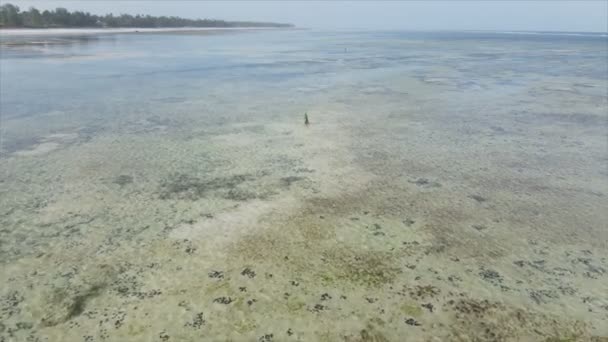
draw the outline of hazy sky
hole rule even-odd
[[[608,0],[585,1],[581,0],[565,1],[523,1],[519,0],[501,1],[290,1],[153,1],[146,0],[134,1],[41,0],[2,0],[3,3],[10,2],[24,8],[32,6],[42,9],[51,9],[57,7],[64,7],[70,10],[85,10],[96,14],[119,13],[162,15],[172,15],[191,18],[211,18],[231,20],[244,20],[289,22],[301,27],[322,28],[402,29],[421,30],[539,30],[562,31],[608,31]]]

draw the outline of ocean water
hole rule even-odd
[[[605,341],[608,337],[608,45],[606,35],[490,32],[408,32],[272,30],[268,31],[19,36],[0,34],[0,341],[594,341]]]

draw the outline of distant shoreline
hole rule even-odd
[[[179,28],[0,28],[0,37],[23,36],[59,35],[77,35],[100,34],[138,33],[156,33],[179,32],[215,31],[273,30],[295,29],[288,27],[181,27]]]

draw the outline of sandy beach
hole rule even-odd
[[[39,29],[0,29],[0,36],[12,37],[15,36],[54,36],[77,35],[113,34],[122,33],[148,33],[181,32],[194,32],[223,31],[261,30],[269,30],[286,29],[284,28],[245,27],[229,27],[225,28],[215,27],[204,28],[198,27],[181,27],[179,28],[61,28]]]

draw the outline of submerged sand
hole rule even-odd
[[[164,119],[143,110],[117,115],[92,132],[78,122],[4,150],[0,202],[2,267],[0,271],[0,336],[2,341],[601,341],[608,338],[608,260],[606,144],[606,81],[581,77],[531,77],[519,88],[499,93],[498,81],[512,77],[506,73],[478,79],[473,88],[450,66],[423,68],[427,76],[385,74],[328,88],[314,81],[277,91],[269,98],[259,89],[227,85],[202,102],[190,97],[169,99],[157,109],[180,108]],[[9,122],[9,128],[27,130],[27,117]],[[305,107],[312,125],[304,126],[301,108]]]

